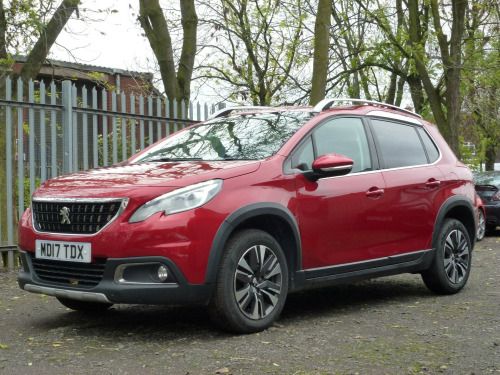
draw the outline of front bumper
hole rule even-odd
[[[172,305],[191,304],[207,304],[211,297],[213,289],[213,284],[189,284],[173,261],[164,257],[155,256],[128,258],[110,258],[102,262],[98,277],[92,276],[92,282],[86,282],[88,269],[72,268],[72,262],[47,261],[39,264],[32,252],[20,251],[22,267],[18,275],[19,286],[24,290],[35,293],[41,293],[52,296],[92,302],[142,304],[168,304]],[[161,282],[155,278],[154,271],[158,265],[163,265],[168,271],[168,277],[165,281]]]

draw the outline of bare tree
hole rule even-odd
[[[407,0],[407,10],[408,37],[403,37],[393,32],[389,26],[390,20],[380,3],[368,5],[363,1],[357,0],[378,26],[393,47],[397,49],[408,61],[413,74],[409,77],[410,88],[413,83],[412,96],[419,112],[422,96],[419,88],[420,84],[428,99],[434,120],[453,150],[459,155],[459,129],[461,105],[460,84],[462,69],[462,50],[465,22],[465,16],[468,5],[468,0],[457,0],[441,3],[436,0],[425,1],[415,0]],[[429,59],[428,48],[438,46],[433,52],[432,59]],[[436,41],[429,39],[429,34],[435,35]],[[433,61],[439,61],[438,68]],[[440,76],[436,76],[436,72],[441,72]],[[446,24],[446,29],[441,25]],[[443,30],[449,30],[449,34]]]
[[[287,102],[290,98],[284,92],[297,89],[301,69],[310,58],[311,49],[305,48],[303,34],[306,15],[303,11],[302,0],[285,1],[267,0],[220,0],[203,2],[209,16],[204,22],[210,37],[204,52],[216,58],[208,58],[201,64],[198,78],[220,83],[227,92],[227,99],[234,102],[250,102],[255,105],[268,105],[272,102]]]

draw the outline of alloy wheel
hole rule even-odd
[[[276,255],[269,247],[262,245],[255,245],[250,248],[243,254],[238,262],[234,277],[234,295],[238,306],[242,313],[249,318],[255,320],[264,318],[272,312],[278,303],[282,288],[282,273],[281,266]]]
[[[452,283],[456,284],[460,283],[467,274],[469,266],[469,248],[467,240],[463,233],[459,230],[455,229],[449,233],[446,239],[444,253],[444,264],[445,272],[448,278]]]

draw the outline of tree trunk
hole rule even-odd
[[[421,114],[423,108],[424,96],[421,81],[419,76],[415,74],[409,74],[407,78],[407,82],[409,86],[410,90],[410,94],[413,102],[414,107],[414,111],[419,114]]]
[[[389,86],[387,93],[386,100],[385,98],[386,103],[394,105],[396,96],[396,92],[397,88],[398,78],[397,74],[393,72],[391,75]]]
[[[459,129],[461,109],[461,103],[460,88],[462,65],[462,41],[465,28],[465,11],[468,5],[468,0],[454,0],[452,3],[452,10],[453,22],[450,41],[449,65],[445,69],[446,97],[447,127],[449,130],[449,137],[447,140],[453,150],[459,155]],[[435,8],[433,4],[437,4],[437,0],[433,0],[431,3],[434,19],[436,19],[437,5]]]
[[[29,53],[20,73],[21,77],[26,84],[29,79],[35,79],[39,72],[52,46],[81,1],[77,0],[64,0],[57,9],[45,28],[43,28],[40,36],[30,53]]]
[[[166,95],[170,103],[170,109],[172,113],[174,101],[177,101],[178,112],[179,114],[183,102],[189,101],[190,97],[190,88],[196,52],[197,42],[197,32],[198,18],[195,9],[194,0],[180,0],[181,16],[181,21],[184,35],[181,54],[177,73],[176,71],[175,60],[171,38],[167,22],[158,0],[139,0],[139,21],[144,31],[159,65],[161,75]]]
[[[500,145],[500,142],[496,139],[489,139],[486,141],[485,154],[485,170],[488,171],[493,171],[497,153]]]
[[[333,0],[319,0],[315,25],[314,56],[312,82],[310,105],[315,105],[325,97],[329,58],[329,44],[331,20],[331,11],[333,3]]]
[[[406,81],[403,77],[399,77],[397,88],[397,93],[395,99],[394,105],[400,107],[403,99],[404,91],[404,86]]]
[[[172,103],[177,97],[177,93],[179,92],[176,74],[172,43],[168,26],[161,7],[158,0],[140,0],[139,20],[148,40],[159,65],[160,73],[168,100]]]
[[[182,52],[181,54],[177,77],[179,90],[177,97],[177,101],[189,101],[190,97],[190,88],[196,52],[197,42],[197,31],[198,19],[195,7],[194,0],[180,0],[181,10],[181,14],[183,30],[184,34]]]
[[[453,0],[452,5],[453,21],[451,29],[451,39],[449,43],[441,27],[439,8],[437,0],[430,0],[430,5],[441,56],[440,57],[444,68],[446,96],[446,102],[434,85],[425,64],[425,51],[421,42],[420,27],[421,16],[418,9],[419,0],[408,0],[409,16],[409,32],[410,42],[413,48],[412,57],[424,89],[428,97],[436,124],[454,152],[459,156],[459,141],[460,99],[461,55],[461,43],[464,30],[465,10],[469,0]]]

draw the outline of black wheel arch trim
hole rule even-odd
[[[432,239],[432,246],[435,247],[435,243],[439,234],[439,230],[447,215],[452,209],[456,207],[463,206],[467,208],[471,216],[471,218],[475,229],[477,224],[476,221],[474,206],[471,200],[465,196],[460,195],[456,195],[449,198],[443,203],[439,211],[435,221]],[[471,247],[473,249],[476,237],[474,228],[473,236],[469,235],[471,243]],[[464,225],[467,230],[467,227],[464,223]]]
[[[302,257],[300,233],[296,219],[289,209],[282,205],[274,202],[259,202],[244,206],[231,213],[224,221],[219,228],[215,236],[211,246],[207,267],[205,279],[206,284],[215,282],[221,258],[227,241],[236,228],[246,220],[260,216],[276,216],[284,220],[289,226],[293,234],[296,245],[295,253],[296,261],[296,269],[289,271],[291,278],[297,270],[301,269]],[[286,256],[286,248],[284,251]]]

